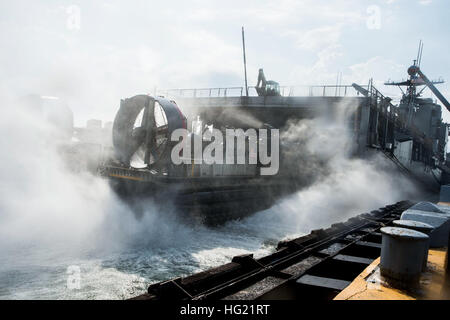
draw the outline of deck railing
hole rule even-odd
[[[289,97],[290,96],[315,96],[334,97],[332,96],[341,97],[355,97],[361,94],[350,85],[316,85],[312,86],[280,86],[280,92],[281,96]],[[183,97],[184,98],[217,97],[241,97],[246,95],[245,87],[218,87],[214,88],[193,88],[173,89],[155,90],[154,95],[177,98]],[[248,87],[249,96],[258,96],[256,89],[253,85]],[[367,88],[367,85],[361,87]]]

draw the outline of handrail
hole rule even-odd
[[[358,96],[361,94],[351,86],[353,85],[311,85],[309,86],[306,85],[302,86],[280,86],[280,94],[285,97],[294,96],[335,96],[339,97],[354,96]],[[199,97],[241,97],[245,96],[245,87],[213,87],[211,88],[187,88],[165,89],[156,91],[156,95],[160,95],[168,97],[190,97],[194,98]],[[248,87],[249,96],[257,96],[256,87],[252,86]]]

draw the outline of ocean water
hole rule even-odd
[[[277,243],[281,240],[296,238],[318,228],[325,228],[333,223],[343,221],[357,214],[369,211],[411,197],[403,192],[399,193],[391,192],[381,195],[371,192],[376,188],[394,186],[382,176],[379,181],[363,172],[364,179],[358,187],[344,179],[323,181],[281,200],[272,208],[259,212],[240,220],[230,221],[223,225],[213,228],[198,224],[189,224],[177,215],[162,211],[155,211],[150,204],[143,217],[137,219],[125,206],[112,208],[109,214],[99,219],[90,215],[81,217],[83,222],[77,227],[78,220],[71,220],[73,214],[64,218],[69,224],[54,224],[50,228],[40,222],[35,224],[39,230],[32,232],[33,224],[28,221],[27,228],[34,237],[25,237],[23,229],[13,229],[15,233],[20,231],[20,237],[7,245],[0,246],[0,299],[126,299],[146,292],[149,284],[202,271],[229,262],[236,255],[251,253],[257,258],[275,251]],[[90,228],[90,224],[96,224],[97,228]],[[352,174],[348,171],[348,178],[352,179]],[[49,232],[53,235],[45,237]]]
[[[302,234],[296,228],[274,218],[275,207],[242,220],[229,222],[219,227],[211,228],[200,225],[187,225],[179,224],[169,231],[176,231],[178,235],[172,244],[170,240],[160,241],[149,233],[147,241],[141,243],[137,241],[113,249],[92,247],[86,244],[77,246],[76,250],[68,251],[65,245],[54,244],[45,246],[29,244],[2,253],[3,260],[0,267],[0,299],[125,299],[144,293],[149,284],[160,281],[197,272],[229,262],[233,256],[246,253],[254,253],[256,258],[273,252],[278,241],[287,237],[296,237]],[[72,279],[76,279],[74,286]]]

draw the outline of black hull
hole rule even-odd
[[[109,177],[110,184],[118,195],[128,204],[139,217],[145,210],[145,203],[144,199],[148,200],[167,211],[175,211],[179,216],[188,221],[200,222],[210,225],[220,224],[229,220],[240,219],[259,211],[270,208],[282,197],[290,194],[301,188],[300,184],[292,179],[284,179],[277,177],[244,177],[216,178],[212,179],[204,178],[185,178],[181,181],[177,179],[169,179],[161,177],[155,177],[150,181],[139,181],[123,178],[115,178]]]

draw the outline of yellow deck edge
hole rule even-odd
[[[447,249],[442,249],[430,249],[428,257],[428,266],[427,271],[422,273],[420,281],[419,287],[414,290],[410,291],[401,290],[390,287],[382,278],[379,273],[379,267],[380,257],[374,261],[347,287],[336,296],[333,300],[431,300],[450,300],[450,275],[445,275],[445,261]]]

